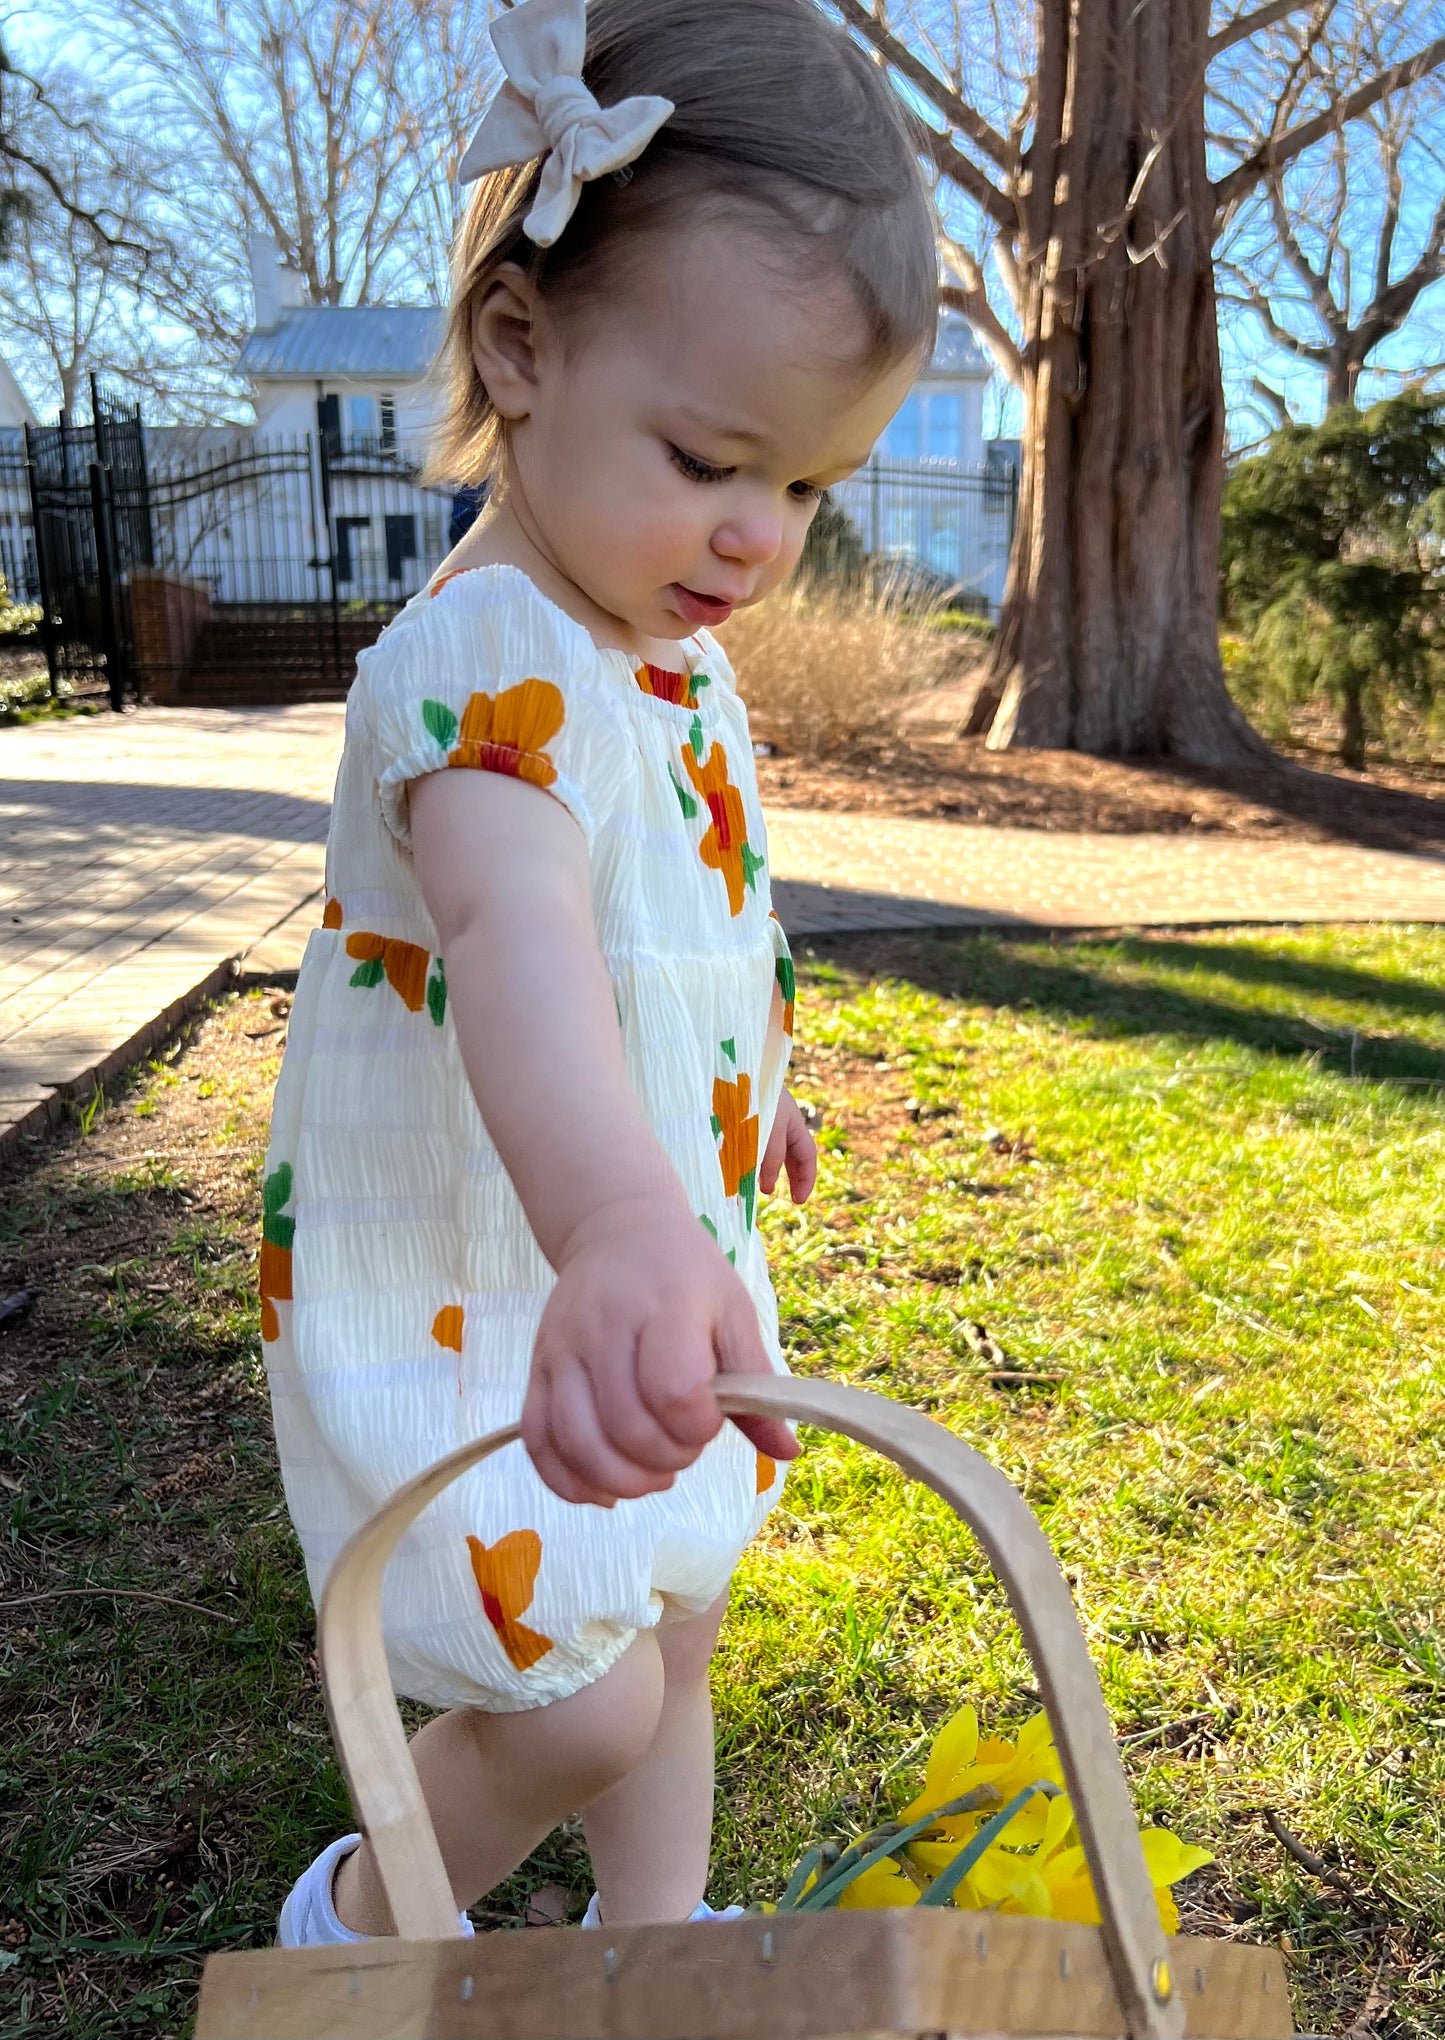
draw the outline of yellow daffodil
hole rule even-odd
[[[995,1737],[980,1738],[976,1710],[965,1704],[936,1735],[926,1764],[924,1791],[898,1816],[905,1822],[985,1785],[998,1795],[990,1809],[939,1821],[935,1833],[941,1840],[956,1845],[967,1842],[987,1818],[1028,1786],[1042,1782],[1062,1787],[1062,1771],[1046,1716],[1041,1712],[1024,1723],[1015,1742]],[[1029,1801],[1006,1830],[1009,1846],[1018,1846],[1041,1838],[1047,1806],[1042,1794]],[[932,1841],[915,1845],[912,1858],[924,1869],[932,1865],[916,1851],[938,1846]]]
[[[1098,1925],[1100,1916],[1068,1796],[1060,1796],[1048,1802],[1043,1834],[1034,1847],[1020,1851],[994,1842],[961,1882],[953,1902],[966,1909],[986,1909]],[[1166,1829],[1150,1828],[1141,1833],[1141,1842],[1163,1930],[1172,1934],[1178,1929],[1178,1913],[1169,1887],[1214,1858],[1206,1851],[1186,1844]],[[935,1875],[958,1850],[925,1844],[930,1859],[919,1866]],[[1013,1835],[1013,1823],[1004,1835]]]
[[[903,1907],[915,1905],[920,1895],[920,1886],[891,1860],[885,1860],[865,1871],[846,1886],[839,1897],[838,1909],[873,1909]]]
[[[911,1906],[1001,1809],[1034,1785],[1053,1789],[1032,1794],[961,1879],[951,1895],[954,1906],[1097,1925],[1100,1917],[1051,1730],[1043,1712],[1026,1720],[1015,1739],[980,1736],[976,1711],[965,1704],[938,1731],[927,1758],[923,1791],[896,1817],[900,1827],[921,1821],[933,1809],[988,1787],[988,1803],[980,1810],[939,1818],[902,1847],[901,1860],[883,1859],[845,1883],[834,1900],[841,1910]],[[1205,1850],[1186,1844],[1165,1828],[1148,1828],[1139,1838],[1165,1933],[1177,1932],[1179,1915],[1169,1887],[1214,1858]],[[798,1896],[805,1896],[819,1881],[814,1869]],[[875,1834],[856,1846],[861,1853],[879,1840]]]

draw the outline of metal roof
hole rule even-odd
[[[250,334],[239,356],[238,368],[255,378],[298,379],[352,378],[398,382],[417,379],[430,367],[440,345],[446,313],[438,307],[310,306],[284,311],[274,327]]]
[[[277,380],[358,379],[403,382],[420,378],[430,366],[441,343],[445,314],[440,307],[360,307],[310,306],[284,311],[274,328],[251,333],[241,352],[237,366],[252,377]],[[940,317],[936,346],[926,376],[987,377],[991,369],[965,316],[949,308]]]

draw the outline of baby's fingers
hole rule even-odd
[[[670,1487],[673,1475],[642,1467],[615,1449],[604,1433],[589,1376],[576,1362],[553,1369],[546,1384],[545,1418],[534,1462],[542,1479],[566,1500],[599,1501],[608,1506],[617,1498],[634,1498]]]
[[[760,1188],[764,1194],[772,1194],[789,1151],[788,1130],[785,1113],[779,1112],[775,1119],[760,1166],[758,1180]]]
[[[786,1167],[792,1201],[796,1204],[805,1203],[815,1187],[818,1170],[817,1148],[812,1134],[799,1112],[791,1118],[787,1134],[787,1148]]]
[[[678,1465],[690,1464],[722,1426],[712,1386],[716,1365],[712,1338],[702,1328],[656,1318],[645,1323],[639,1335],[636,1352],[636,1385],[641,1404],[682,1456]]]
[[[717,1328],[715,1347],[719,1375],[774,1375],[774,1371],[759,1333],[756,1311],[748,1300]],[[798,1455],[799,1447],[795,1435],[783,1419],[759,1415],[734,1415],[730,1420],[757,1450],[776,1460],[790,1461]]]

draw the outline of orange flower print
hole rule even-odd
[[[428,592],[429,596],[433,598],[450,582],[469,570],[465,569],[453,569],[438,576],[431,584]]]
[[[447,704],[429,699],[422,703],[422,718],[428,732],[448,756],[449,766],[484,770],[521,778],[545,789],[556,781],[556,769],[547,753],[547,746],[562,728],[565,714],[561,692],[552,682],[531,678],[494,696],[473,692],[459,719]]]
[[[346,938],[345,953],[359,963],[349,982],[354,988],[373,989],[385,979],[401,998],[408,1010],[415,1013],[427,1009],[434,1024],[440,1027],[445,1015],[447,990],[443,959],[439,956],[433,960],[425,949],[409,942],[368,931],[357,931]]]
[[[763,1452],[757,1452],[757,1457],[755,1494],[760,1496],[771,1489],[777,1477],[777,1462]]]
[[[338,898],[328,897],[325,903],[321,926],[327,930],[339,930],[343,923],[342,908]]]
[[[698,848],[704,865],[721,873],[725,880],[731,916],[741,913],[747,891],[755,889],[757,875],[765,861],[753,851],[747,839],[746,818],[741,792],[729,779],[727,754],[720,742],[711,745],[705,762],[701,760],[701,722],[695,724],[691,743],[682,750],[683,765],[694,789],[710,815],[710,825]]]
[[[438,1345],[455,1353],[457,1357],[456,1380],[458,1398],[462,1397],[464,1388],[461,1359],[463,1342],[464,1312],[460,1305],[447,1305],[437,1312],[431,1327],[431,1336]]]
[[[464,1321],[464,1313],[461,1306],[449,1305],[438,1311],[431,1326],[431,1337],[440,1345],[459,1354],[462,1349],[462,1337]]]
[[[740,1070],[735,1077],[717,1076],[713,1088],[712,1129],[717,1140],[725,1194],[740,1199],[746,1227],[752,1228],[756,1197],[759,1132],[758,1114],[748,1111],[752,1100],[751,1077]],[[725,1067],[736,1068],[736,1046],[731,1038],[720,1045]]]
[[[270,1344],[281,1336],[276,1302],[292,1300],[292,1252],[295,1224],[294,1217],[285,1214],[284,1208],[291,1200],[293,1189],[293,1172],[290,1163],[282,1163],[263,1180],[263,1215],[259,1273],[262,1340]]]
[[[554,1647],[552,1640],[520,1623],[517,1618],[531,1605],[543,1547],[539,1533],[529,1529],[507,1533],[490,1548],[474,1535],[467,1535],[471,1564],[486,1615],[515,1669],[525,1672]]]

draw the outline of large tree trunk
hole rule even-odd
[[[1212,765],[1262,761],[1271,755],[1229,701],[1217,645],[1217,551],[1223,471],[1224,414],[1213,280],[1214,201],[1206,174],[1202,87],[1209,0],[1039,0],[1038,118],[1025,205],[1025,428],[1017,539],[990,676],[998,704],[988,744],[1072,748],[1099,754],[1165,752]]]

